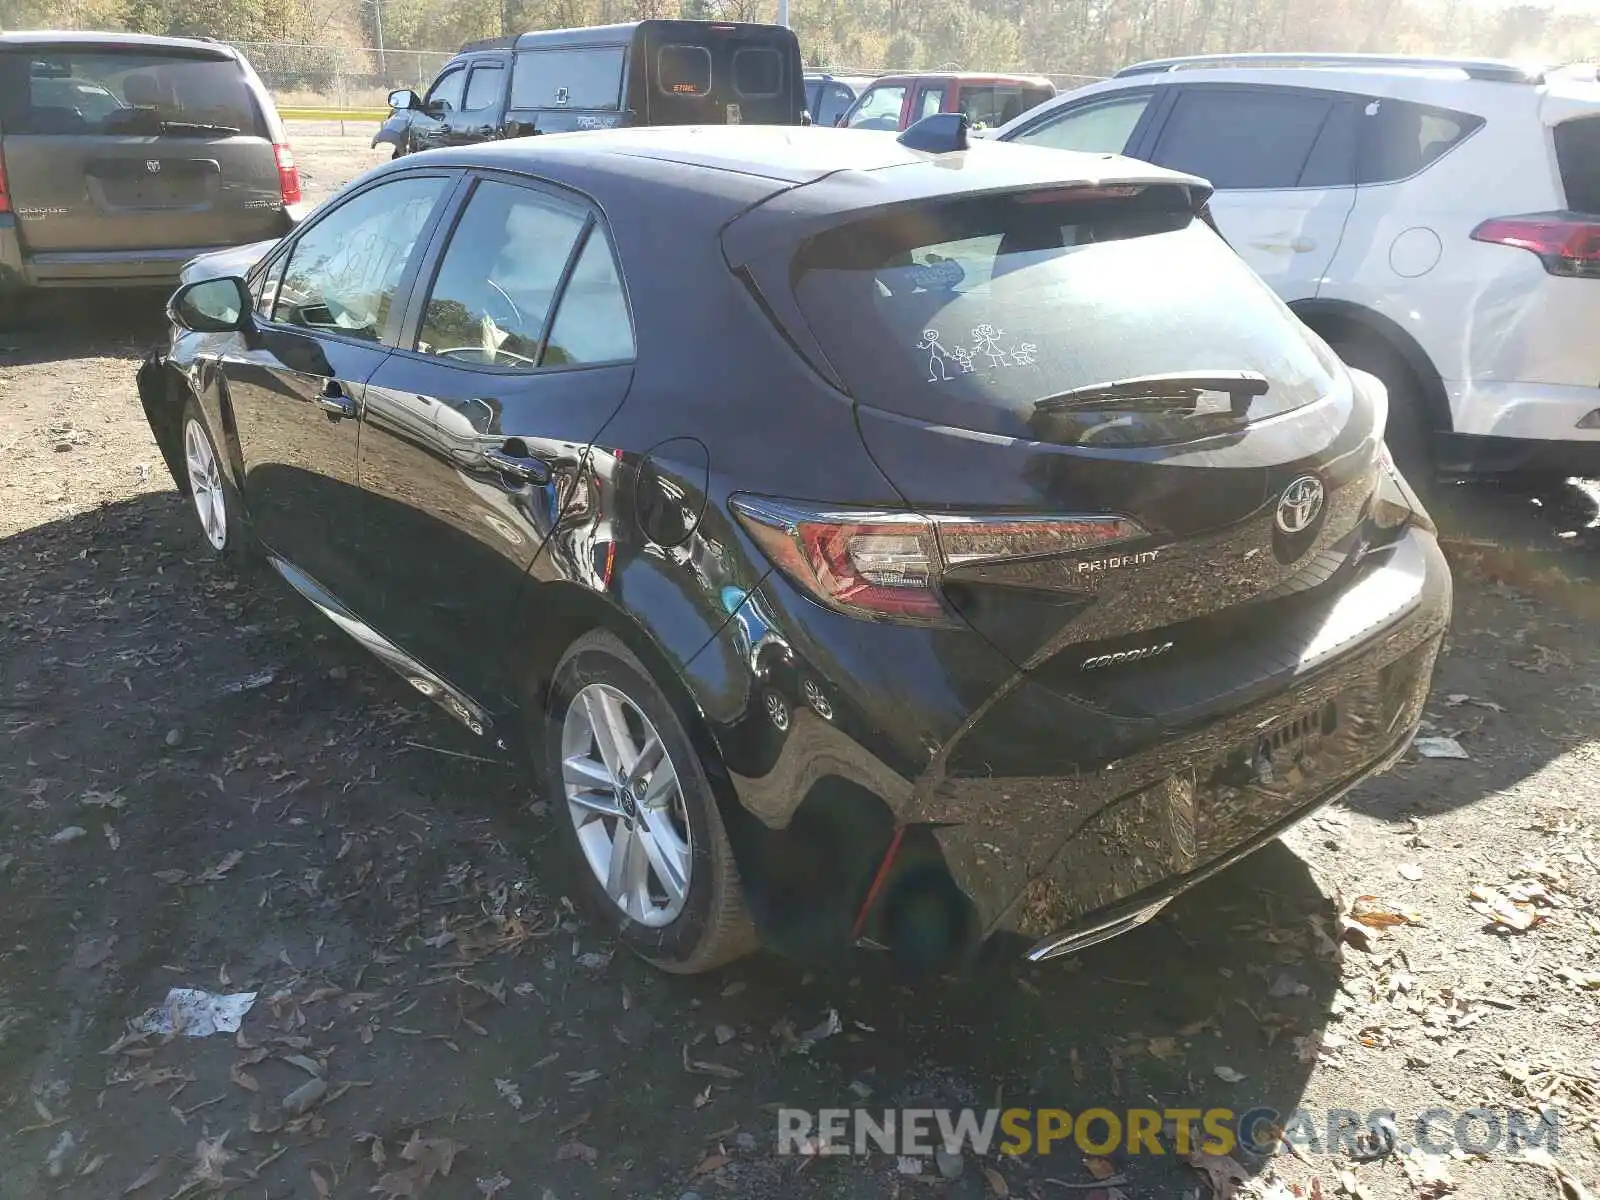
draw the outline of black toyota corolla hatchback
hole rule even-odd
[[[1258,846],[1403,754],[1416,727],[1450,608],[1450,582],[1431,523],[1383,449],[1386,396],[1373,378],[1348,371],[1195,216],[1209,192],[1203,181],[1124,159],[973,142],[946,118],[902,136],[797,128],[676,128],[549,136],[410,156],[360,178],[282,242],[195,262],[172,302],[173,344],[139,375],[150,425],[217,554],[259,554],[294,589],[485,741],[535,755],[573,867],[626,944],[668,971],[704,971],[760,943],[797,956],[879,946],[926,970],[970,966],[982,948],[1013,945],[1045,959],[1138,925],[1178,892]]]

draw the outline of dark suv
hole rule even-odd
[[[650,20],[627,24],[542,31],[466,44],[444,68],[423,97],[404,89],[390,93],[391,114],[371,143],[392,145],[396,157],[420,150],[535,134],[641,125],[800,125],[807,117],[801,54],[793,31],[782,26],[725,22]]]
[[[0,297],[23,286],[160,285],[175,281],[184,262],[208,250],[278,237],[291,229],[302,213],[300,182],[283,127],[259,78],[236,49],[209,41],[117,33],[0,33]]]

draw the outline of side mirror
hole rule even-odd
[[[167,313],[171,321],[182,328],[193,332],[214,333],[241,330],[249,323],[252,299],[245,281],[238,276],[223,276],[194,282],[181,286],[168,301]]]
[[[418,109],[422,108],[422,103],[416,92],[410,89],[399,89],[389,93],[387,100],[390,107],[397,111],[405,111]]]

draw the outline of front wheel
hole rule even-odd
[[[589,897],[631,949],[663,970],[684,974],[708,971],[752,950],[756,944],[732,854],[709,781],[673,707],[639,660],[614,635],[598,630],[575,641],[556,669],[545,725],[546,764],[562,838],[578,865]]]
[[[185,480],[203,539],[217,558],[237,558],[247,554],[249,542],[238,494],[225,475],[217,448],[199,404],[191,396],[185,404],[180,424]]]

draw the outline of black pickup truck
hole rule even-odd
[[[794,31],[782,26],[749,23],[649,20],[627,24],[536,32],[467,44],[445,66],[422,98],[409,89],[390,93],[392,112],[372,143],[393,145],[396,156],[430,148],[536,134],[637,125],[727,124],[799,125],[807,121],[803,64]]]

